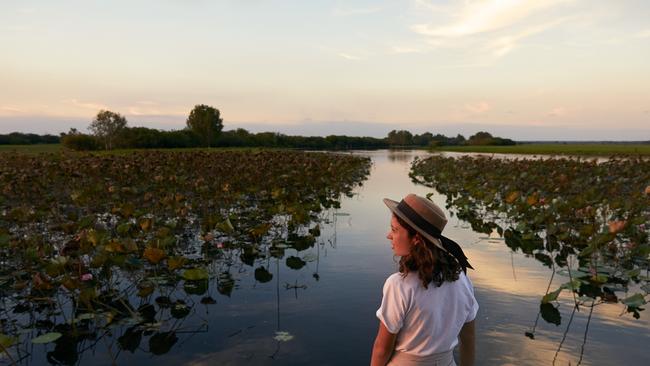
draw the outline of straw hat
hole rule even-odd
[[[386,198],[383,201],[391,211],[394,214],[406,222],[415,230],[426,238],[439,248],[455,257],[462,267],[465,272],[467,267],[472,268],[460,246],[452,240],[442,235],[442,231],[448,222],[442,209],[430,200],[420,196],[411,193],[399,202]]]

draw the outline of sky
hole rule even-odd
[[[305,135],[345,134],[382,137],[393,129],[467,136],[479,131],[520,140],[650,140],[650,2],[646,0],[409,0],[342,1],[300,0],[164,0],[58,1],[0,0],[0,132],[61,133],[73,127],[84,131],[101,108],[124,114],[130,125],[170,130],[184,128],[189,111],[199,103],[220,109],[226,129],[245,128],[252,132],[269,131]]]

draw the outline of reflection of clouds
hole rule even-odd
[[[481,355],[479,364],[494,365],[547,365],[552,363],[569,321],[573,307],[573,301],[561,301],[559,308],[562,318],[561,324],[557,326],[546,322],[540,317],[536,327],[534,340],[527,338],[523,333],[532,331],[539,308],[539,296],[527,296],[514,292],[506,292],[482,287],[474,281],[477,298],[481,307],[477,320],[477,354]],[[647,342],[650,320],[646,318],[635,321],[631,316],[619,317],[620,306],[605,304],[594,308],[588,331],[583,362],[601,364],[623,364],[622,360],[641,360],[645,358],[643,344]],[[589,315],[589,308],[582,307],[575,314],[556,360],[557,365],[576,364],[579,358]],[[616,349],[625,350],[630,354],[623,355],[611,351]],[[611,338],[614,333],[621,338]],[[567,300],[570,296],[567,291]]]
[[[546,323],[540,316],[533,341],[523,334],[532,329],[539,310],[540,301],[548,285],[552,271],[536,260],[521,253],[513,253],[503,240],[493,243],[478,238],[487,236],[461,227],[462,223],[445,209],[445,196],[436,193],[430,198],[446,212],[450,222],[443,232],[461,245],[477,271],[469,271],[480,307],[477,323],[477,365],[551,365],[570,318],[573,298],[567,289],[560,295],[559,310],[563,319],[560,326]],[[389,223],[389,212],[380,199],[386,197],[397,200],[412,192],[423,196],[435,190],[431,188],[412,184],[408,176],[410,160],[416,156],[431,155],[424,151],[383,151],[358,153],[371,156],[373,160],[372,174],[361,189],[360,199],[343,200],[341,210],[354,216],[353,227],[338,231],[338,239],[341,244],[336,257],[327,261],[327,266],[334,266],[337,270],[328,272],[328,280],[340,279],[351,268],[357,273],[389,272],[396,269],[389,243],[385,238]],[[604,304],[595,307],[589,327],[583,364],[608,364],[645,363],[647,343],[650,338],[650,313],[641,311],[641,320],[636,320],[630,315],[619,316],[624,307],[620,304]],[[588,307],[581,307],[580,312],[576,312],[556,361],[558,365],[576,364],[580,353],[589,311]],[[556,273],[551,290],[570,280]],[[378,293],[375,302],[380,300],[381,283],[386,278],[374,279]],[[363,264],[356,259],[362,249],[364,257]],[[455,156],[469,155],[465,153],[446,153]],[[509,155],[495,155],[509,159],[516,158]],[[347,263],[349,253],[353,254]]]

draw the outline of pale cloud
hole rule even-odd
[[[136,101],[136,104],[143,105],[151,106],[155,106],[159,105],[159,103],[152,101],[142,100],[144,101]]]
[[[160,110],[156,109],[147,108],[129,107],[128,109],[128,113],[129,115],[138,116],[150,116],[161,115],[163,114]]]
[[[470,104],[466,104],[465,107],[465,111],[474,115],[483,114],[491,110],[491,108],[490,104],[484,101],[479,101],[481,102]]]
[[[3,115],[12,115],[23,112],[22,111],[22,109],[12,106],[8,106],[4,105],[6,106],[0,106],[0,114]]]
[[[7,31],[14,32],[23,32],[28,31],[32,29],[32,27],[28,25],[9,25],[5,26],[5,28]]]
[[[375,13],[383,10],[383,7],[377,6],[375,7],[352,8],[343,9],[341,8],[336,8],[332,11],[332,15],[337,16],[343,16],[362,15]]]
[[[505,55],[515,48],[519,42],[523,39],[545,31],[546,30],[555,26],[565,20],[561,19],[559,20],[527,28],[514,34],[506,35],[489,42],[486,47],[494,56],[501,57]]]
[[[338,53],[337,55],[348,60],[355,61],[361,60],[361,58],[357,56],[352,55],[345,53]]]
[[[410,27],[414,32],[432,37],[450,38],[468,36],[507,28],[527,18],[537,12],[572,0],[484,0],[480,1],[467,1],[457,2],[455,21],[443,26],[428,24],[417,24]]]
[[[567,109],[563,107],[556,107],[549,111],[548,116],[557,117],[561,117],[566,115],[567,113]]]
[[[419,48],[409,47],[397,46],[393,46],[391,49],[391,53],[398,54],[420,53],[424,52],[423,51],[423,50]]]
[[[97,110],[105,110],[109,108],[105,105],[100,103],[90,102],[83,102],[76,99],[65,100],[64,102],[78,108]]]
[[[17,9],[17,13],[22,14],[32,14],[36,12],[36,10],[35,8],[27,7],[25,8],[23,8]]]
[[[644,30],[639,32],[635,34],[635,37],[638,38],[650,38],[650,29],[646,29]]]
[[[422,0],[415,0],[415,4],[416,8],[422,8],[430,11],[437,12],[445,12],[449,11],[449,7],[438,4],[434,4],[428,1]]]

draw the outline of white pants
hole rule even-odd
[[[427,356],[419,356],[408,354],[403,352],[395,351],[392,356],[387,365],[388,366],[456,366],[453,356],[453,350],[447,351],[449,352],[438,353]]]

